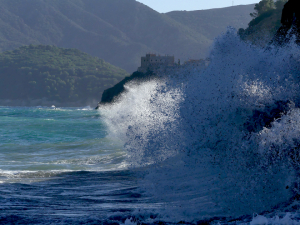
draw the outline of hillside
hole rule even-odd
[[[0,0],[0,51],[12,50],[23,45],[35,44],[53,45],[66,48],[76,48],[91,55],[99,57],[112,64],[131,72],[135,71],[140,63],[140,57],[148,52],[173,55],[183,61],[189,58],[201,58],[205,57],[214,37],[226,29],[227,24],[242,28],[250,20],[248,10],[252,10],[254,6],[232,7],[224,9],[225,17],[220,17],[217,9],[191,12],[180,12],[161,14],[134,0],[17,0]],[[193,19],[177,19],[181,14]],[[239,10],[246,11],[240,14]]]
[[[38,46],[31,45],[21,47],[13,51],[7,51],[0,54],[0,72],[1,76],[0,89],[0,100],[20,100],[45,99],[49,101],[55,101],[59,103],[64,103],[77,102],[78,105],[86,104],[88,102],[99,98],[99,94],[105,89],[112,86],[124,78],[128,74],[123,70],[107,63],[104,60],[91,56],[76,49],[65,49],[52,46],[36,45]]]
[[[207,38],[211,40],[213,39],[221,33],[226,31],[227,26],[231,26],[237,29],[242,28],[246,28],[248,24],[251,19],[250,13],[252,13],[254,8],[254,4],[249,5],[242,5],[230,7],[213,9],[207,10],[185,11],[175,11],[165,14],[178,22],[186,25],[191,29],[197,32],[203,34]]]

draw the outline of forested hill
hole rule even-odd
[[[114,85],[128,75],[124,70],[111,65],[103,60],[89,55],[76,49],[65,49],[52,46],[36,45],[38,46],[31,45],[29,46],[24,46],[12,51],[7,51],[0,54],[0,100],[8,99],[13,100],[47,99],[49,101],[55,101],[59,103],[63,103],[76,102],[80,105],[87,103],[90,100],[99,99],[99,94],[104,90]]]
[[[259,46],[264,47],[272,40],[276,32],[281,25],[281,16],[284,5],[288,0],[279,0],[275,1],[271,0],[262,0],[257,4],[255,4],[252,14],[252,19],[246,29],[239,29],[239,34],[241,37],[243,39]]]
[[[133,73],[139,65],[141,56],[148,52],[173,55],[183,61],[188,59],[205,57],[214,37],[226,29],[226,25],[232,25],[237,28],[244,27],[251,19],[249,14],[253,9],[253,5],[245,6],[244,8],[230,7],[226,9],[226,16],[220,17],[218,11],[205,10],[197,12],[182,12],[182,15],[192,19],[181,19],[170,14],[161,14],[134,0],[0,0],[0,51],[12,50],[23,45],[35,44],[53,45],[66,48],[76,48],[91,55],[99,57],[112,64]],[[181,12],[175,12],[180,18]],[[244,13],[240,13],[238,9],[242,9]]]

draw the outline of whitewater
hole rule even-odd
[[[240,40],[234,29],[228,28],[227,32],[216,39],[211,49],[209,66],[205,69],[192,66],[185,66],[161,73],[155,79],[142,83],[131,83],[126,85],[126,90],[115,104],[101,106],[98,111],[91,108],[0,107],[0,223],[60,224],[176,224],[180,222],[184,224],[300,224],[299,203],[300,118],[299,97],[299,47],[292,41],[284,47],[271,46],[267,49],[258,48]]]

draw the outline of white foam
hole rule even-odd
[[[139,86],[135,86],[131,84],[126,85],[126,91],[122,100],[112,106],[101,107],[100,111],[104,118],[108,126],[109,132],[109,137],[114,140],[118,139],[126,143],[130,135],[134,135],[135,141],[130,144],[130,148],[126,150],[131,153],[127,156],[133,160],[129,160],[131,165],[147,165],[154,162],[163,160],[175,154],[178,150],[174,149],[166,149],[169,140],[167,138],[169,132],[176,132],[176,120],[179,115],[176,110],[179,104],[183,99],[179,89],[175,89],[161,93],[162,90],[167,84],[163,82],[151,81]],[[141,145],[147,145],[149,138],[155,136],[166,142],[162,144],[161,148],[157,149],[158,154],[156,158],[153,149],[149,153],[146,148],[140,148]],[[154,132],[159,130],[160,134],[154,134]],[[160,153],[164,150],[164,154]]]
[[[135,222],[134,222],[132,218],[128,219],[126,219],[124,225],[136,225],[139,223]]]
[[[263,216],[259,215],[257,215],[257,217],[256,215],[250,223],[250,225],[267,225],[269,222],[267,218]]]
[[[105,116],[110,135],[123,141],[128,154],[128,162],[133,166],[153,165],[141,186],[157,201],[166,203],[163,215],[171,221],[200,219],[206,216],[237,216],[270,209],[273,206],[290,198],[292,193],[285,186],[293,178],[292,167],[275,164],[266,168],[267,154],[261,154],[262,146],[266,143],[276,142],[285,136],[280,133],[280,126],[284,126],[290,139],[299,138],[296,110],[291,112],[278,123],[273,123],[272,128],[255,133],[249,133],[244,125],[251,117],[254,110],[264,110],[264,107],[278,101],[295,100],[299,94],[296,70],[300,52],[298,46],[291,44],[283,49],[272,49],[268,51],[250,45],[241,41],[234,30],[229,29],[227,33],[216,39],[210,57],[212,61],[206,70],[200,71],[190,67],[182,68],[176,72],[163,75],[164,80],[147,82],[137,86],[129,84],[119,103],[101,108],[100,112]],[[297,122],[288,124],[284,122],[290,115]]]
[[[78,110],[87,111],[94,110],[91,106],[87,106],[85,107],[80,109],[76,109]]]
[[[294,218],[295,215],[291,213],[286,213],[285,217],[279,218],[279,216],[276,216],[272,218],[268,218],[264,216],[260,215],[255,216],[250,223],[250,225],[296,225],[300,224],[300,221]]]

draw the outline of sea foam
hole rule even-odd
[[[148,166],[140,187],[152,198],[162,203],[163,206],[158,213],[164,221],[194,221],[215,216],[234,217],[271,210],[274,206],[286,201],[294,196],[297,173],[297,167],[290,154],[285,153],[294,148],[294,153],[298,151],[300,125],[298,104],[299,88],[299,47],[292,43],[283,48],[271,46],[268,50],[259,48],[240,40],[234,29],[229,28],[226,33],[215,39],[210,55],[211,63],[204,71],[191,67],[183,67],[165,74],[160,74],[160,79],[138,85],[128,84],[125,92],[115,104],[101,108],[101,113],[105,116],[110,135],[123,141],[127,154],[128,163],[133,167]],[[265,111],[269,105],[273,105],[279,101],[290,101],[290,111],[278,119],[274,119],[270,126],[256,131],[249,131],[246,126],[247,122],[254,120],[254,111]]]

